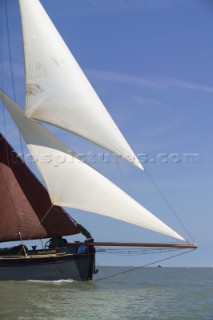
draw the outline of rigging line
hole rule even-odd
[[[124,179],[125,178],[123,173],[119,165],[119,161],[120,160],[116,161],[117,167],[119,171],[122,178]]]
[[[2,19],[1,21],[1,51],[0,55],[1,69],[1,85],[3,89],[3,45],[2,47],[3,41],[3,34]],[[6,134],[6,127],[5,112],[5,108],[3,100],[1,100],[2,106],[3,116],[4,130],[5,136]],[[16,217],[17,222],[18,222],[18,218],[16,212],[15,213],[15,208],[12,197],[11,197],[8,186],[6,185],[9,195],[10,195],[14,210]],[[10,168],[9,159],[7,144],[6,145],[6,150],[7,164]],[[1,173],[1,174],[6,183],[6,181],[2,172]]]
[[[14,81],[14,76],[12,63],[11,48],[10,34],[9,27],[8,11],[7,4],[7,0],[5,0],[6,19],[7,35],[8,42],[9,58],[10,66],[11,78],[13,93],[15,102],[16,100],[15,88]]]
[[[96,282],[100,281],[117,276],[121,274],[123,274],[137,270],[141,269],[145,267],[153,265],[153,264],[168,260],[181,255],[188,253],[190,253],[190,252],[195,250],[196,249],[192,249],[186,252],[182,252],[178,254],[162,259],[158,260],[155,261],[138,267],[131,268],[127,270],[116,273],[102,278],[100,278],[94,281]]]
[[[3,110],[3,119],[4,127],[5,137],[6,135],[6,122],[5,109],[4,100],[2,96]],[[6,148],[7,163],[8,167],[10,167],[10,163],[8,149],[7,142],[5,142]]]
[[[42,249],[43,248],[44,250],[44,246],[42,240],[42,239],[40,239]]]
[[[5,106],[3,100],[1,100],[2,102],[2,107],[3,117],[4,131],[5,137],[7,133],[6,130],[6,121],[5,110]],[[8,155],[7,153],[7,157],[8,159]]]
[[[98,253],[107,253],[112,254],[125,255],[133,255],[152,254],[161,253],[170,252],[174,250],[175,249],[168,248],[170,249],[144,249],[135,249],[133,248],[132,250],[122,249],[107,249],[100,251],[95,251]]]
[[[180,218],[174,208],[170,203],[166,197],[160,189],[154,180],[148,172],[147,169],[145,170],[144,171],[148,177],[152,182],[156,189],[159,193],[163,199],[175,216],[176,218],[179,222],[182,227],[189,236],[191,238],[192,242],[196,242],[195,241],[189,231],[185,226]],[[188,240],[187,242],[189,242]]]
[[[23,250],[26,257],[27,257],[27,254],[26,249],[23,243],[23,239],[22,238],[20,230],[19,233],[18,232],[21,241],[22,247],[22,249],[18,252],[18,256],[22,251]]]
[[[65,213],[68,218],[73,222],[71,223],[74,223],[77,228],[77,221],[75,221],[67,211],[62,208],[58,206],[55,206],[55,210],[60,213],[61,213],[62,210],[64,214]]]
[[[3,33],[2,18],[0,21],[0,45],[1,49],[0,54],[1,72],[0,78],[1,88],[3,88]]]
[[[53,204],[51,204],[51,205],[43,217],[40,222],[37,226],[38,227],[35,227],[34,231],[33,231],[28,239],[28,240],[32,240],[31,239],[33,235],[40,226],[49,213],[53,206]]]
[[[10,33],[9,24],[8,13],[7,0],[5,0],[5,4],[6,18],[7,38],[9,55],[9,60],[10,68],[11,78],[13,93],[14,101],[16,102],[15,84],[14,77],[13,67],[12,60],[11,48]],[[23,156],[23,160],[24,159],[24,155],[22,139],[19,129],[18,131],[19,137],[21,149],[21,152]]]
[[[1,87],[3,90],[3,27],[2,18],[1,21],[1,41],[0,45],[1,49],[0,55],[1,71],[1,77],[0,79],[1,83]],[[4,131],[5,136],[6,134],[6,125],[5,108],[3,100],[1,98],[2,109],[3,117]]]

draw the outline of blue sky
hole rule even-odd
[[[211,1],[173,0],[77,0],[41,0],[42,3],[98,94],[133,149],[143,162],[146,173],[121,160],[117,163],[111,155],[105,155],[105,162],[101,162],[98,153],[104,153],[101,149],[82,139],[58,130],[61,139],[71,146],[74,151],[88,154],[87,158],[100,171],[160,218],[184,236],[191,240],[178,220],[181,220],[199,246],[197,251],[163,263],[166,266],[213,266],[213,207],[212,203],[213,179],[212,161],[213,157],[212,145],[213,135],[212,122],[213,82],[212,78],[213,70],[212,58],[213,54],[213,41],[211,35],[213,24],[213,6]],[[167,238],[125,223],[70,209],[71,215],[90,230],[96,240],[135,241],[170,241]],[[24,107],[23,55],[20,22],[17,2],[9,0],[8,9],[14,75],[17,101]],[[148,261],[146,256],[127,257],[99,254],[98,264],[140,265]],[[4,89],[12,96],[12,89],[9,80],[9,64],[5,38],[3,39]],[[17,132],[8,117],[9,130],[8,138],[17,149]],[[178,219],[156,188],[155,183],[173,208]],[[4,29],[5,22],[2,1],[0,6]],[[160,260],[161,256],[152,256],[151,260]],[[188,159],[189,154],[193,155],[191,163]],[[155,181],[154,185],[148,175]]]

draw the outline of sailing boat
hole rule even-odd
[[[195,244],[188,243],[182,236],[172,229],[110,181],[86,163],[80,160],[74,152],[59,139],[50,132],[41,122],[45,122],[61,128],[88,140],[125,159],[140,169],[144,169],[97,95],[42,6],[39,0],[19,0],[22,25],[25,67],[26,95],[26,108],[25,112],[14,100],[7,95],[4,89],[0,90],[0,97],[11,115],[31,154],[44,182],[46,189],[32,173],[25,163],[12,148],[2,134],[0,138],[0,193],[1,197],[0,210],[0,242],[20,241],[20,246],[0,249],[0,280],[26,280],[30,279],[49,280],[67,279],[82,280],[91,280],[95,271],[95,246],[111,245],[138,246],[160,248],[164,247],[173,248],[196,248]],[[118,219],[168,236],[180,240],[177,244],[147,243],[136,244],[128,243],[106,243],[94,242],[89,232],[70,217],[61,206],[78,209]],[[43,249],[37,249],[34,245],[31,250],[26,247],[25,241],[34,239],[49,239]],[[84,234],[86,238],[85,242],[78,242],[68,243],[63,237],[67,235],[74,235],[80,233]],[[60,166],[55,166],[54,159],[60,160]]]

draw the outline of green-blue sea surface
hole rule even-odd
[[[127,273],[123,273],[114,277],[107,276],[124,271],[128,268],[121,267],[101,267],[93,282],[61,281],[50,282],[40,281],[27,281],[23,282],[7,281],[0,283],[0,320],[17,319],[21,320],[32,319],[39,319],[43,320],[48,319],[58,320],[79,319],[126,319],[135,320],[142,319],[146,320],[153,319],[160,319],[164,320],[169,319],[176,320],[181,319],[202,320],[206,319],[213,320],[213,268],[143,268]]]

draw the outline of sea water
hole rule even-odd
[[[95,320],[100,319],[142,319],[146,320],[153,319],[160,319],[164,320],[168,319],[175,320],[181,319],[202,320],[206,319],[213,320],[213,268],[164,268],[150,267],[132,270],[131,272],[124,272],[129,268],[119,267],[101,267],[93,282],[61,281],[28,281],[22,282],[6,281],[0,283],[0,319],[6,320],[11,319],[25,320],[42,319],[64,320],[73,319],[91,319]]]

